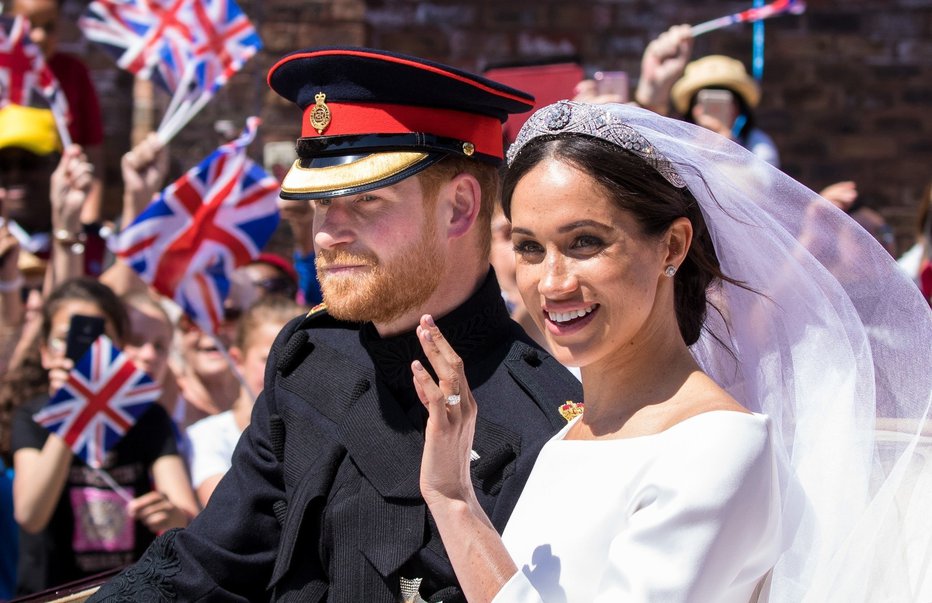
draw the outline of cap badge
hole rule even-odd
[[[468,157],[473,155],[475,152],[475,145],[470,142],[464,142],[462,146],[463,153]]]
[[[323,130],[327,128],[331,121],[331,113],[329,107],[325,104],[326,97],[326,93],[320,92],[315,95],[316,103],[310,114],[310,124],[317,130],[318,134],[322,134]]]

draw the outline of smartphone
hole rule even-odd
[[[599,71],[593,74],[593,78],[596,82],[597,94],[601,96],[608,94],[615,95],[619,98],[617,102],[626,103],[629,99],[629,79],[625,71]]]
[[[105,325],[103,318],[76,314],[71,319],[66,341],[66,357],[71,359],[76,363],[80,360],[97,338],[104,333]]]
[[[702,113],[718,120],[727,127],[731,127],[736,117],[736,103],[733,92],[727,90],[713,89],[701,89],[697,95],[697,105],[702,108]]]

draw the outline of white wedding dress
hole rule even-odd
[[[691,418],[657,434],[627,439],[584,441],[563,439],[569,425],[544,446],[502,538],[519,570],[495,597],[495,603],[686,602],[747,603],[782,551],[780,475],[785,477],[773,448],[770,419],[764,415],[712,410]]]

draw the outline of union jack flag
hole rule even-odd
[[[111,249],[160,293],[174,299],[203,330],[215,333],[223,318],[222,304],[229,288],[229,275],[232,270],[253,260],[274,232],[279,220],[277,204],[278,182],[245,155],[246,146],[254,139],[259,120],[254,117],[248,119],[246,128],[238,139],[219,148],[159,194],[146,209],[119,237]]]
[[[262,48],[262,42],[253,24],[233,0],[215,0],[204,2],[193,2],[193,10],[197,24],[195,28],[199,33],[192,51],[193,59],[197,67],[195,71],[198,87],[213,93],[227,82],[232,75],[241,70],[244,64]]]
[[[14,18],[0,17],[0,107],[10,103],[25,106],[35,105],[34,93],[40,94],[48,105],[59,112],[62,117],[67,116],[67,103],[57,80],[48,67],[39,48],[29,37],[29,22],[20,15]]]
[[[44,408],[33,416],[34,420],[48,430],[62,437],[78,457],[91,467],[103,468],[107,451],[111,451],[135,423],[161,395],[161,387],[129,360],[106,335],[102,335],[96,340],[70,373],[66,382],[55,394]]]
[[[263,46],[254,26],[234,0],[94,0],[80,19],[80,26],[88,38],[102,45],[116,60],[120,67],[140,76],[151,79],[170,93],[176,90],[182,81],[192,81],[198,89],[213,92],[220,86]]]

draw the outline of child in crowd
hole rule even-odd
[[[266,362],[271,346],[279,332],[289,320],[301,313],[302,309],[292,299],[278,295],[271,295],[254,304],[240,320],[235,346],[230,349],[230,354],[250,391],[245,387],[241,387],[239,395],[231,410],[202,419],[187,429],[192,452],[190,461],[192,482],[201,505],[206,505],[215,488],[230,466],[233,452],[241,434],[249,424],[255,397],[262,389]]]
[[[14,412],[12,438],[14,473],[14,514],[21,529],[18,592],[24,595],[127,564],[137,559],[157,534],[169,528],[186,526],[199,509],[173,436],[170,419],[159,404],[152,405],[107,456],[103,469],[134,498],[127,504],[105,484],[101,477],[74,454],[66,442],[35,422],[32,417],[64,383],[75,363],[64,354],[72,316],[79,314],[104,318],[106,334],[121,348],[128,332],[126,310],[113,291],[93,280],[81,278],[65,282],[50,294],[43,309],[39,361],[42,371],[16,389],[19,396]]]

